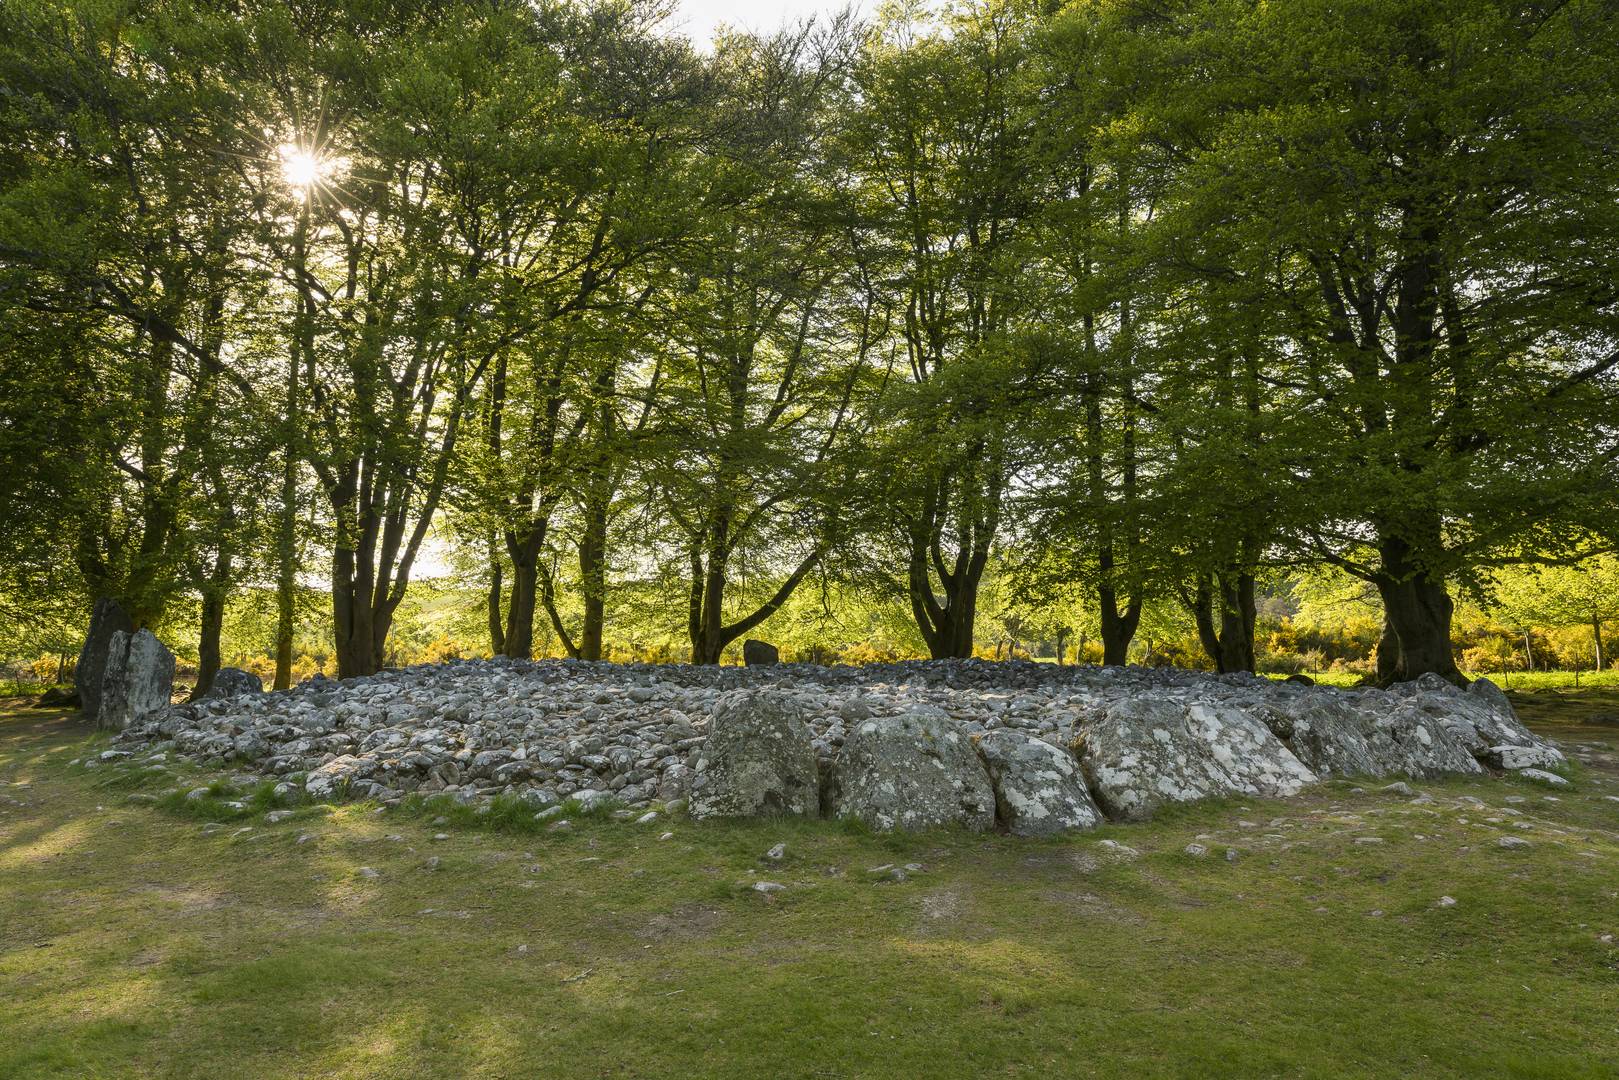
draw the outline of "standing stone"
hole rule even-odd
[[[746,639],[743,646],[743,655],[745,666],[751,667],[776,665],[780,662],[779,651],[773,644],[755,639]]]
[[[690,813],[693,818],[738,817],[772,813],[814,816],[819,808],[817,762],[811,733],[798,706],[790,698],[769,691],[743,690],[724,694],[717,703],[695,763],[690,792]]]
[[[262,695],[264,691],[262,681],[257,675],[237,667],[223,667],[217,672],[213,683],[203,699],[221,699],[242,696]]]
[[[861,722],[849,735],[833,767],[827,792],[833,812],[840,817],[857,818],[877,829],[920,829],[956,825],[982,831],[994,826],[995,798],[987,772],[967,736],[944,711],[924,705],[905,715],[874,718]]]
[[[98,724],[103,727],[121,731],[170,705],[176,659],[149,630],[143,629],[132,634],[116,630],[110,639],[101,691]]]
[[[133,633],[134,629],[132,621],[115,600],[103,597],[96,600],[93,610],[88,632],[77,661],[74,678],[74,685],[84,712],[91,717],[99,717],[103,679],[106,671],[108,652],[112,637],[116,632]]]
[[[1094,828],[1102,824],[1102,816],[1087,792],[1079,765],[1070,752],[1022,732],[1004,728],[987,732],[975,739],[976,748],[985,765],[992,784],[998,821],[1016,836],[1047,836],[1066,830]]]

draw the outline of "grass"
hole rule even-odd
[[[1429,806],[1340,781],[1288,802],[1237,801],[1180,808],[1152,823],[1044,842],[949,832],[882,835],[809,820],[705,825],[666,815],[646,824],[565,807],[571,829],[555,833],[515,801],[483,813],[437,798],[386,811],[371,805],[312,806],[170,763],[69,764],[103,749],[90,733],[50,713],[13,711],[0,719],[0,1077],[676,1076],[1613,1077],[1619,1066],[1619,802],[1619,768],[1607,728],[1557,727],[1559,737],[1596,744],[1568,791],[1494,778],[1415,785],[1435,796]],[[1538,723],[1565,719],[1572,695],[1523,698]],[[899,882],[875,866],[921,864]],[[1527,837],[1529,849],[1499,848],[1502,834]],[[760,858],[777,841],[788,847],[780,864]],[[750,887],[765,879],[787,887],[767,895]]]
[[[1589,671],[1546,671],[1495,673],[1479,673],[1479,677],[1487,678],[1506,689],[1514,691],[1532,691],[1554,689],[1596,689],[1619,690],[1619,672],[1610,669],[1599,672]]]
[[[0,679],[0,698],[9,698],[37,696],[51,689],[72,690],[72,685],[29,680],[7,679]]]
[[[1608,670],[1600,672],[1563,670],[1549,671],[1497,673],[1484,672],[1466,673],[1472,677],[1489,679],[1505,689],[1515,692],[1570,689],[1579,690],[1619,690],[1619,672]],[[1305,673],[1318,685],[1349,688],[1361,685],[1366,677],[1352,672],[1329,671]],[[1269,674],[1269,678],[1280,681],[1288,676],[1281,674]]]

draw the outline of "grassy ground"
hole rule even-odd
[[[1619,1065],[1619,800],[1619,730],[1594,726],[1547,729],[1586,750],[1571,792],[1501,778],[1419,785],[1432,804],[1339,782],[1296,800],[1199,806],[1153,823],[1044,843],[955,833],[874,837],[832,823],[770,822],[732,825],[581,819],[557,833],[517,816],[305,806],[271,825],[266,794],[147,801],[204,778],[68,764],[101,746],[70,719],[15,709],[0,716],[0,1076],[651,1076],[1614,1077]],[[1594,711],[1566,696],[1530,695],[1521,707],[1546,725]],[[919,863],[902,881],[870,869]],[[760,856],[784,840],[787,858],[771,865]],[[1505,835],[1529,840],[1525,850],[1497,846]],[[768,894],[750,888],[764,879],[787,887]]]
[[[1619,672],[1610,668],[1601,672],[1565,670],[1499,673],[1479,673],[1512,692],[1531,692],[1552,689],[1598,689],[1619,692]]]

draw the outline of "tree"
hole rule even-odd
[[[991,3],[959,9],[933,30],[920,25],[915,11],[897,9],[872,33],[856,76],[860,105],[846,124],[844,153],[865,181],[861,206],[874,251],[874,275],[889,289],[907,380],[889,394],[879,448],[886,488],[874,503],[891,508],[888,524],[902,553],[904,591],[932,657],[971,656],[978,589],[1004,517],[1007,494],[1021,457],[1012,432],[1040,356],[1021,335],[1023,231],[1041,192],[1028,152],[1037,117],[1033,86],[1024,76],[1027,25],[1013,4]]]
[[[1220,295],[1239,288],[1276,328],[1284,368],[1268,377],[1290,393],[1286,459],[1311,521],[1291,539],[1298,549],[1376,584],[1387,614],[1379,673],[1387,680],[1432,672],[1460,682],[1449,640],[1451,578],[1468,580],[1493,563],[1564,556],[1582,524],[1595,524],[1613,500],[1616,416],[1612,251],[1616,217],[1602,148],[1613,141],[1615,14],[1602,4],[1417,3],[1400,0],[1350,6],[1312,1],[1267,7],[1212,0],[1166,11],[1182,77],[1140,105],[1141,125],[1185,156],[1185,171],[1157,221],[1167,235],[1200,238],[1223,256],[1200,271]]]
[[[841,188],[816,154],[819,138],[835,119],[829,107],[844,65],[848,42],[836,23],[822,36],[811,23],[768,39],[735,34],[720,40],[716,61],[725,87],[720,108],[734,121],[703,174],[716,207],[680,251],[666,308],[671,337],[650,448],[658,462],[649,474],[689,569],[688,633],[694,663],[717,663],[726,646],[773,615],[824,556],[837,535],[836,480],[848,478],[841,460],[864,428],[869,353],[876,339],[871,296],[850,295],[848,222],[837,206]],[[786,574],[763,603],[730,619],[728,586],[738,561]]]
[[[579,551],[591,592],[581,637],[584,654],[599,653],[606,554],[603,530],[618,462],[602,455],[619,412],[620,367],[635,359],[614,340],[630,333],[651,285],[645,262],[680,235],[684,220],[684,157],[691,150],[690,108],[703,92],[689,47],[663,39],[650,27],[657,10],[650,4],[609,5],[553,11],[544,39],[564,60],[543,75],[527,78],[541,97],[525,117],[523,158],[508,175],[524,181],[520,188],[497,193],[482,207],[514,290],[508,301],[512,333],[496,355],[478,412],[479,433],[468,471],[466,503],[492,537],[488,599],[492,639],[507,656],[526,657],[532,653],[536,615],[555,609],[547,565],[559,512],[572,498],[583,507]],[[501,139],[515,137],[509,122],[501,119]],[[509,593],[502,587],[507,566],[512,574]]]
[[[239,509],[256,501],[249,471],[239,467],[255,455],[252,382],[227,347],[227,323],[245,319],[258,297],[237,271],[248,222],[250,193],[231,163],[264,161],[251,92],[235,77],[239,26],[233,14],[204,5],[160,4],[135,13],[25,5],[6,8],[0,57],[13,105],[4,116],[8,133],[0,248],[5,273],[6,345],[33,354],[18,361],[28,386],[68,397],[53,406],[21,393],[6,401],[56,423],[16,449],[34,459],[12,471],[32,505],[22,519],[40,524],[44,506],[61,509],[60,525],[90,598],[114,597],[137,625],[154,625],[177,594],[199,586],[216,596],[231,576],[231,553],[242,541]],[[218,604],[204,623],[204,683],[217,665]],[[31,549],[62,551],[34,536]]]
[[[1497,572],[1493,578],[1493,610],[1511,624],[1521,628],[1532,626],[1561,627],[1583,624],[1591,628],[1595,669],[1601,671],[1606,657],[1603,623],[1619,620],[1619,558],[1610,553],[1596,556],[1574,565],[1558,565],[1515,567]]]

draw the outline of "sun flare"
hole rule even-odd
[[[319,154],[293,143],[286,143],[279,148],[282,175],[287,184],[300,192],[304,192],[322,181],[328,169],[327,164]]]

